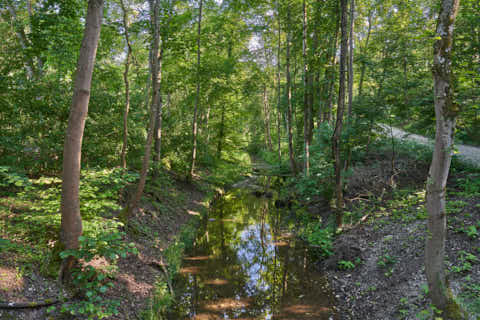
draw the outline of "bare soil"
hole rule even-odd
[[[426,232],[426,218],[422,194],[428,170],[424,164],[404,158],[397,161],[393,186],[388,165],[390,161],[372,158],[372,163],[355,169],[348,188],[349,209],[363,201],[364,206],[376,209],[365,214],[366,219],[362,223],[351,225],[335,241],[335,255],[319,263],[319,268],[325,270],[336,297],[340,319],[370,320],[399,319],[431,319],[424,267],[424,248]],[[460,184],[461,180],[469,177],[470,173],[453,173],[449,179],[447,200],[451,209],[448,211],[448,232],[446,246],[447,261],[446,266],[449,270],[448,279],[454,295],[462,297],[466,292],[466,285],[480,283],[480,236],[470,236],[464,231],[470,226],[476,226],[480,218],[480,194],[472,195],[462,194],[463,188]],[[414,197],[407,205],[395,204],[394,190],[409,188],[412,192],[406,192],[404,197]],[[356,268],[349,270],[339,270],[338,263],[342,261],[356,261]],[[478,256],[476,262],[465,260],[465,252]],[[471,264],[470,270],[458,271],[464,266],[466,261]],[[471,319],[479,319],[480,314],[471,314]],[[475,179],[479,175],[472,174],[470,178]]]

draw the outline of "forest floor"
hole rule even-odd
[[[325,271],[336,296],[340,319],[370,320],[399,319],[432,319],[433,315],[427,295],[428,291],[424,269],[424,250],[426,230],[425,187],[429,162],[424,159],[417,159],[411,154],[417,154],[420,150],[397,154],[393,180],[391,170],[391,159],[387,156],[390,152],[380,152],[371,154],[354,168],[347,187],[347,206],[345,214],[346,229],[336,238],[334,245],[334,255],[318,264]],[[480,171],[471,167],[463,167],[458,163],[452,168],[447,188],[447,196],[448,232],[446,244],[448,279],[454,294],[470,313],[472,319],[480,319]]]
[[[178,241],[180,231],[195,234],[194,217],[199,217],[209,204],[205,202],[207,194],[212,192],[212,186],[198,180],[193,186],[183,182],[171,173],[165,173],[158,182],[147,185],[140,209],[132,220],[123,240],[129,243],[134,243],[139,254],[130,254],[124,258],[120,258],[116,266],[110,265],[108,261],[102,258],[90,262],[97,270],[106,270],[114,268],[116,274],[111,278],[112,286],[101,298],[104,302],[110,299],[119,301],[118,314],[108,319],[140,319],[151,306],[151,302],[159,281],[165,281],[167,271],[165,263],[166,256],[165,249]],[[50,255],[52,249],[36,247],[42,240],[19,235],[20,230],[16,225],[22,226],[30,236],[34,236],[36,231],[27,224],[23,224],[32,210],[39,206],[33,199],[22,199],[19,195],[1,198],[0,205],[0,245],[0,302],[22,302],[41,301],[58,298],[59,289],[55,278],[56,270],[47,270],[48,261],[42,260],[41,255]],[[14,310],[0,310],[0,319],[7,320],[73,319],[59,313],[59,308],[50,314],[45,307]],[[128,196],[128,190],[133,188],[133,184],[124,190],[120,198],[120,202]],[[181,248],[169,254],[181,255]],[[49,226],[43,226],[40,230],[47,232]],[[32,253],[36,251],[40,252],[40,258]],[[116,216],[120,210],[116,210],[112,217]],[[56,232],[51,235],[52,239],[56,238]],[[76,297],[71,302],[75,303]],[[75,319],[83,319],[76,316]],[[186,229],[189,224],[193,225]]]

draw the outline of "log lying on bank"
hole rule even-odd
[[[43,301],[31,302],[0,302],[0,309],[19,309],[34,308],[38,308],[45,307],[59,303],[59,300],[55,299],[47,299]]]

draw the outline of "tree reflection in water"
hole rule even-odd
[[[335,319],[332,309],[333,299],[323,276],[311,268],[308,248],[285,231],[289,223],[294,224],[294,218],[290,221],[283,218],[290,215],[286,212],[272,206],[274,199],[257,198],[246,189],[231,191],[213,206],[197,238],[195,246],[187,255],[179,276],[175,279],[177,302],[169,315],[170,320],[185,319],[205,320],[222,319],[269,319],[273,320],[302,319]]]

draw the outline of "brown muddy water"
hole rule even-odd
[[[295,238],[288,230],[294,229],[296,219],[288,210],[275,208],[275,191],[271,198],[254,196],[251,190],[244,188],[231,191],[214,204],[200,229],[193,248],[188,252],[184,260],[181,271],[175,280],[176,302],[168,316],[170,320],[186,319],[205,320],[228,319],[250,320],[257,319],[275,320],[300,319],[337,319],[333,306],[334,299],[322,274],[315,270],[311,251],[302,241]]]

